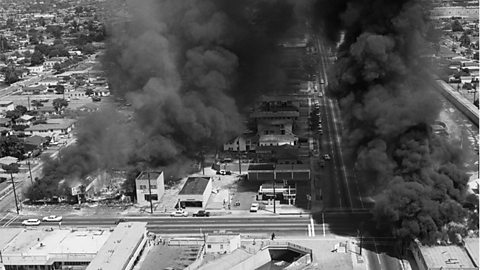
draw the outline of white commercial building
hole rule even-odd
[[[97,253],[107,240],[111,234],[109,229],[86,229],[84,228],[76,230],[66,229],[52,229],[57,226],[50,227],[41,227],[37,229],[14,231],[10,231],[3,229],[0,232],[2,238],[7,237],[9,242],[2,246],[1,253],[2,262],[5,270],[35,269],[36,270],[71,269],[85,269],[88,264],[94,259]]]
[[[118,225],[95,257],[85,270],[129,270],[133,269],[134,265],[143,249],[147,240],[146,222],[123,222]]]
[[[161,172],[143,172],[136,178],[135,183],[136,187],[137,203],[141,205],[145,205],[149,204],[151,198],[153,202],[158,202],[162,197],[165,191],[164,182],[164,175],[163,171]]]
[[[237,249],[241,247],[241,239],[239,234],[229,233],[211,233],[206,236],[205,243],[206,247],[205,252],[208,253],[219,253],[223,254],[226,253],[230,253]]]
[[[205,208],[211,194],[212,190],[212,182],[210,177],[189,177],[185,183],[182,189],[179,193],[179,201],[181,206],[188,207],[198,207]]]

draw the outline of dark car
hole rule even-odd
[[[205,211],[203,210],[199,210],[198,212],[193,214],[194,217],[208,217],[210,216],[210,212]]]
[[[115,223],[116,224],[123,223],[121,222],[125,222],[127,221],[123,218],[118,219]]]

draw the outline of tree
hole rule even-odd
[[[91,96],[93,94],[93,90],[91,88],[87,88],[85,92],[85,93],[87,96]]]
[[[65,90],[65,87],[62,85],[57,85],[55,88],[56,95],[57,94],[64,94]]]
[[[4,74],[5,80],[4,78],[5,83],[10,84],[12,84],[20,80],[17,70],[13,66],[9,66],[4,70]]]
[[[2,36],[1,38],[0,36],[0,51],[3,52],[10,50],[12,48],[9,43],[7,39],[6,38]]]
[[[31,57],[31,61],[30,61],[32,66],[34,66],[42,64],[44,61],[44,57],[42,53],[39,50],[35,50]]]
[[[95,53],[95,47],[90,43],[88,43],[83,46],[82,46],[81,50],[85,55],[89,55]]]
[[[62,98],[56,98],[58,99],[54,99],[52,103],[53,103],[53,106],[58,113],[59,113],[65,108],[68,106],[68,101]]]
[[[32,100],[31,103],[32,107],[33,106],[37,111],[39,107],[43,107],[44,106],[42,102],[38,100]]]
[[[60,63],[56,62],[53,66],[53,69],[57,71],[63,70],[62,69],[62,67]]]
[[[461,24],[458,20],[454,20],[452,23],[451,28],[453,32],[462,32],[463,30],[463,28]]]
[[[460,46],[465,47],[469,47],[469,46],[471,42],[469,36],[464,32],[460,38],[459,37]]]
[[[19,159],[23,159],[25,154],[24,145],[23,141],[22,141],[16,136],[11,135],[13,136],[4,137],[0,137],[0,152],[1,156],[10,156],[15,157]]]
[[[28,110],[25,106],[21,105],[17,105],[15,108],[15,111],[17,111],[22,115],[24,115]]]

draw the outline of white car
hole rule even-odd
[[[250,208],[250,212],[257,212],[259,208],[259,204],[257,203],[252,203]]]
[[[36,226],[40,225],[41,221],[38,219],[27,219],[22,222],[22,225],[27,226]]]
[[[186,217],[188,216],[188,212],[182,209],[178,209],[176,210],[172,212],[171,212],[170,216],[173,217]]]
[[[47,216],[43,218],[43,221],[48,222],[58,222],[62,221],[62,216],[50,215],[51,216]]]
[[[326,160],[330,160],[331,158],[329,154],[326,154],[322,157]]]

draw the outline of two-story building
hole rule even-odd
[[[150,201],[157,202],[161,199],[164,194],[165,190],[164,183],[164,175],[163,171],[157,172],[151,172],[145,171],[140,173],[140,175],[136,178],[135,182],[137,199],[137,203],[140,205],[146,205],[150,203]]]

